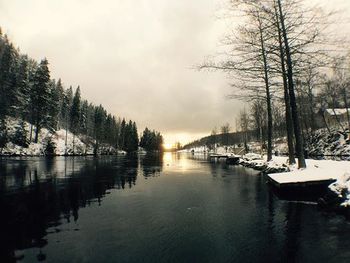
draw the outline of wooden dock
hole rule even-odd
[[[269,184],[276,195],[280,198],[286,200],[302,200],[315,201],[326,194],[328,190],[328,186],[332,183],[336,181],[336,179],[329,177],[324,177],[315,175],[314,178],[306,178],[300,177],[296,174],[290,173],[286,172],[288,173],[272,174],[267,175],[267,179]]]
[[[270,175],[268,175],[268,181],[277,188],[280,189],[292,188],[299,187],[304,188],[308,187],[321,186],[325,186],[327,187],[332,183],[336,181],[335,179],[326,179],[318,180],[306,181],[286,182],[280,182],[276,180]]]

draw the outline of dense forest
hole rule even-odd
[[[66,132],[66,145],[67,143],[67,132],[69,131],[87,141],[91,141],[94,146],[94,152],[97,153],[100,145],[107,144],[124,151],[129,152],[138,151],[139,137],[136,123],[131,120],[127,121],[123,118],[118,118],[107,112],[102,105],[97,106],[81,97],[81,91],[79,86],[74,90],[72,86],[65,88],[61,79],[55,80],[50,77],[49,62],[45,57],[39,63],[27,55],[20,52],[0,29],[0,148],[4,147],[9,141],[26,148],[31,142],[38,143],[40,131],[45,128],[52,132],[64,128]],[[141,146],[148,150],[162,150],[163,138],[159,132],[151,131],[147,127],[141,139]],[[20,121],[13,136],[8,136],[6,120],[9,116]],[[25,127],[25,123],[30,123],[29,132]]]

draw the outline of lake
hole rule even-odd
[[[228,166],[223,163],[209,163],[204,156],[165,153],[165,155],[80,157],[58,157],[50,159],[42,157],[0,159],[0,262],[208,262],[350,262],[350,223],[343,216],[320,211],[315,203],[279,200],[266,183],[266,177],[253,170],[239,166]]]

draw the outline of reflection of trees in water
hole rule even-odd
[[[300,203],[296,203],[296,204],[289,203],[287,206],[286,216],[285,223],[286,221],[285,230],[285,246],[284,248],[285,258],[288,258],[288,262],[298,262],[298,256],[301,231],[301,227],[302,223],[301,221],[302,213],[302,207]]]
[[[300,248],[302,228],[303,207],[301,203],[294,202],[290,202],[286,203],[284,207],[277,208],[275,202],[276,198],[271,189],[268,192],[268,221],[267,223],[269,239],[268,241],[272,244],[276,244],[280,243],[281,247],[277,249],[279,252],[277,256],[282,258],[280,259],[285,259],[286,262],[299,262],[298,256]],[[276,225],[281,215],[284,215],[283,226],[283,231],[281,232],[277,231]]]
[[[0,160],[0,207],[1,211],[0,222],[0,257],[2,262],[16,262],[14,251],[29,248],[41,248],[47,244],[45,237],[48,233],[47,228],[51,227],[56,231],[60,231],[58,227],[64,222],[78,221],[79,215],[78,211],[80,207],[88,206],[93,202],[100,204],[107,191],[112,188],[121,189],[135,185],[139,168],[139,160],[137,156],[117,159],[114,155],[113,157],[90,158],[82,157],[75,158],[71,157],[64,158],[25,160]],[[161,162],[155,158],[147,159],[142,162],[146,167],[143,172],[150,167],[159,167]],[[40,249],[37,256],[38,261],[45,260],[46,256]]]
[[[203,161],[207,161],[209,160],[209,156],[208,154],[196,153],[189,153],[191,154],[187,154],[187,158],[192,160]]]
[[[142,156],[141,160],[143,176],[146,177],[150,177],[159,176],[162,171],[163,165],[163,153],[148,153],[144,156]]]
[[[128,158],[124,159],[122,164],[120,165],[115,169],[114,170],[111,166],[107,166],[105,171],[104,172],[106,175],[110,172],[115,173],[116,175],[114,183],[114,187],[118,189],[125,189],[126,184],[130,188],[136,184],[136,180],[138,172],[138,158],[137,154],[132,156],[128,156]],[[109,171],[112,169],[114,171]]]

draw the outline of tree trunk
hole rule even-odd
[[[267,141],[268,139],[267,152],[267,161],[270,161],[272,158],[272,116],[271,101],[271,97],[269,83],[268,69],[266,53],[264,40],[263,36],[263,32],[262,23],[259,14],[258,15],[259,28],[260,38],[261,50],[263,59],[264,69],[264,78],[266,94],[266,101],[268,122]]]
[[[38,143],[38,141],[39,129],[40,128],[36,127],[35,136],[34,142],[37,143]]]
[[[32,142],[33,126],[32,122],[31,124],[30,131],[30,142]]]
[[[324,114],[324,110],[322,110],[322,117],[326,127],[329,134],[331,134],[331,131],[328,125]]]
[[[341,121],[338,116],[335,110],[335,105],[334,107],[335,104],[333,100],[333,104],[332,108],[334,115],[336,119],[336,120],[343,131],[345,132],[345,129],[342,124]]]
[[[39,123],[39,121],[36,122],[35,137],[34,142],[37,143],[38,143],[38,138],[40,130]]]
[[[350,116],[348,103],[346,89],[345,87],[343,90],[343,95],[344,105],[346,109],[346,112],[348,124],[349,133],[348,131],[348,138],[350,138]]]
[[[308,83],[308,88],[309,108],[310,114],[311,128],[312,134],[316,129],[316,124],[314,110],[314,97],[312,92],[311,83]]]
[[[260,128],[259,126],[259,137],[261,148],[261,155],[263,155],[263,140],[262,129],[261,124],[259,124]]]
[[[294,128],[294,132],[296,144],[296,149],[298,160],[298,168],[306,168],[306,164],[304,155],[304,151],[303,140],[301,135],[301,131],[296,100],[294,89],[293,70],[293,65],[289,46],[289,42],[284,21],[284,16],[281,4],[281,0],[277,0],[279,9],[281,28],[282,33],[284,42],[286,57],[287,66],[288,88],[290,100],[291,110]]]
[[[73,156],[75,153],[75,133],[73,133]]]
[[[67,155],[67,144],[68,130],[68,117],[66,117],[66,125],[65,129],[66,127],[65,132],[65,155]]]
[[[99,145],[98,147],[98,142],[99,141],[95,140],[94,151],[94,156],[97,156],[98,154],[98,149]]]
[[[276,19],[276,23],[277,27],[279,43],[279,47],[281,63],[281,67],[283,83],[284,91],[285,113],[286,122],[287,134],[288,153],[289,159],[289,164],[294,164],[296,163],[294,153],[293,132],[293,124],[291,116],[290,101],[288,89],[288,83],[286,75],[285,61],[284,56],[284,51],[281,33],[281,31],[278,18],[277,7],[275,6]]]

